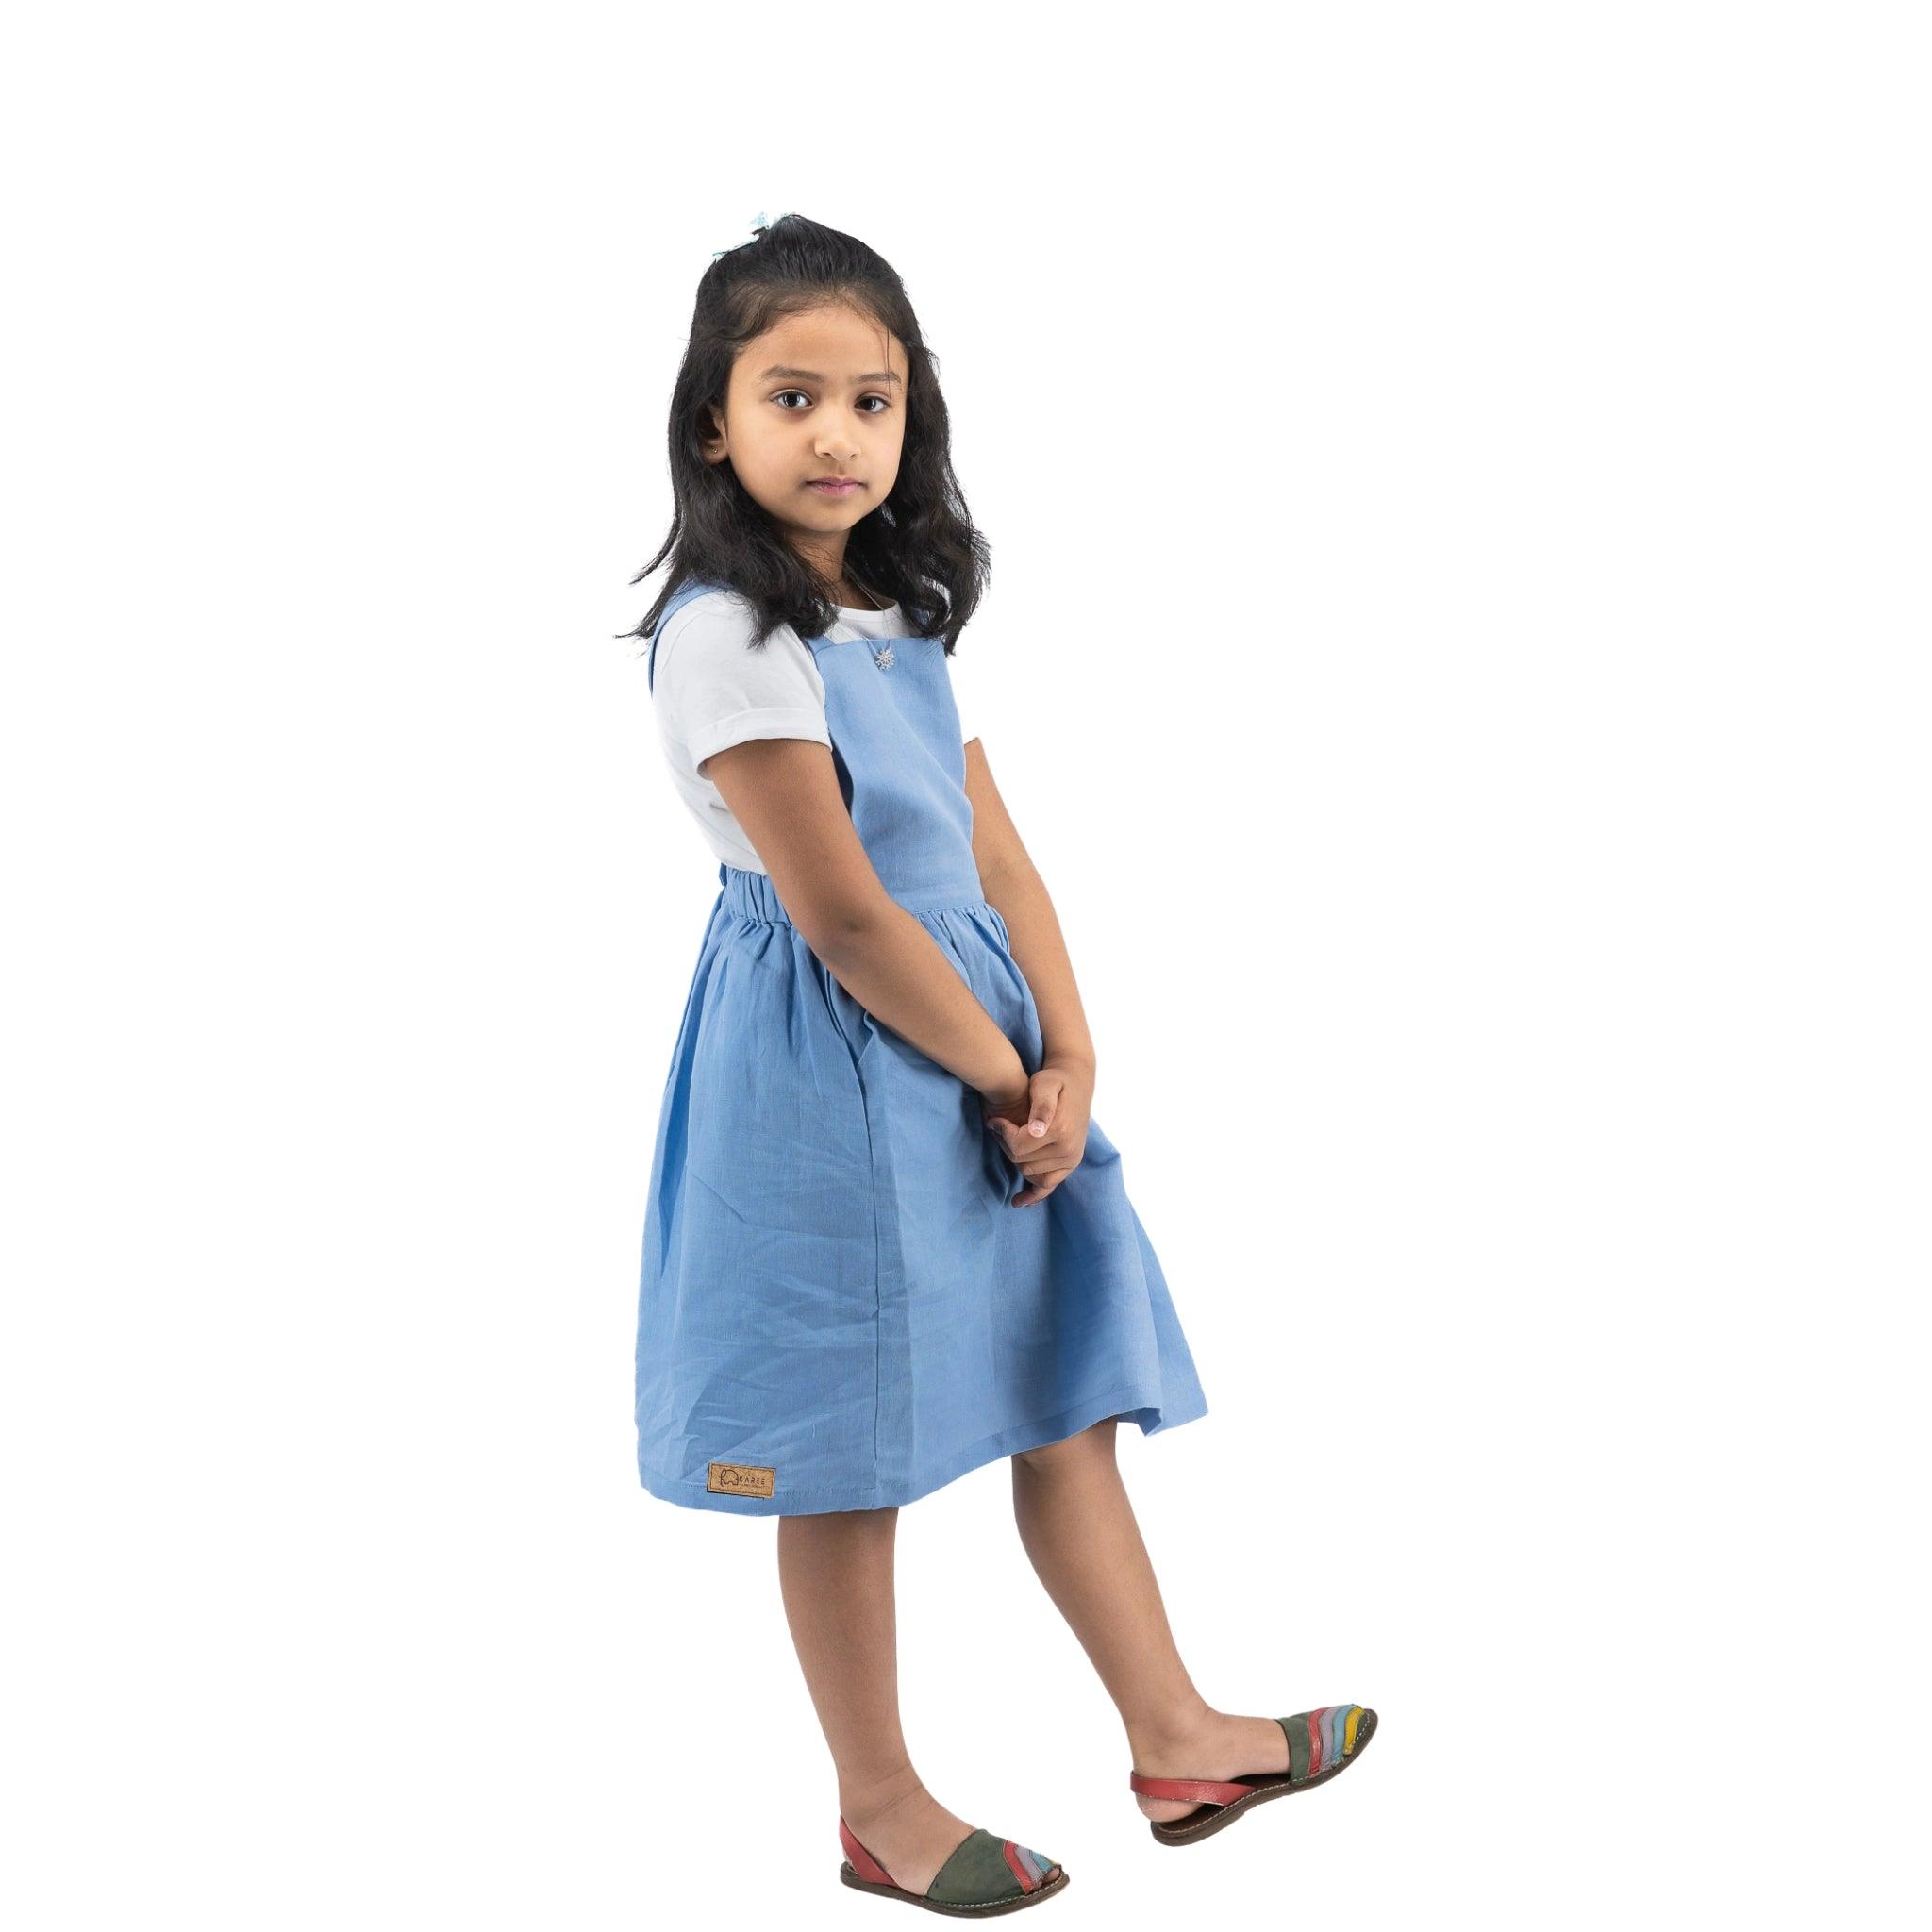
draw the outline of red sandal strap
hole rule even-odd
[[[1254,1790],[1255,1786],[1236,1781],[1153,1777],[1132,1771],[1130,1774],[1130,1790],[1146,1796],[1191,1803],[1227,1804]]]
[[[883,1866],[868,1852],[851,1832],[841,1815],[839,1821],[840,1837],[843,1849],[858,1876],[870,1882],[897,1885]]]

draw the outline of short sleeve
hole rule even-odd
[[[823,683],[808,649],[790,625],[779,625],[761,646],[753,647],[757,618],[748,602],[735,592],[718,591],[695,597],[673,615],[657,642],[651,692],[667,732],[684,747],[693,770],[717,751],[755,739],[799,738],[830,744]]]

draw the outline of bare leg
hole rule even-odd
[[[898,1509],[781,1516],[777,1536],[781,1591],[794,1645],[837,1771],[840,1810],[852,1832],[901,1887],[923,1895],[944,1861],[974,1827],[933,1799],[910,1762],[900,1724],[896,1672],[894,1547]]]
[[[1150,1775],[1231,1778],[1242,1772],[1289,1769],[1288,1740],[1274,1718],[1229,1715],[1211,1707],[1196,1690],[1176,1649],[1154,1572],[1115,1461],[1115,1419],[1109,1418],[1072,1437],[1011,1457],[1014,1510],[1023,1545],[1048,1593],[1075,1634],[1119,1709],[1126,1730],[1134,1769]],[[1147,1817],[1161,1821],[1186,1816],[1197,1806],[1132,1794]]]

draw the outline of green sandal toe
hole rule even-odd
[[[840,1878],[849,1887],[942,1912],[989,1916],[1032,1906],[1064,1890],[1070,1878],[1064,1868],[1029,1848],[976,1827],[953,1851],[923,1895],[900,1887],[851,1832],[841,1815],[838,1824],[846,1859],[840,1868]]]
[[[1153,1838],[1171,1846],[1195,1842],[1230,1824],[1257,1804],[1324,1783],[1354,1763],[1376,1730],[1377,1717],[1374,1709],[1348,1704],[1276,1719],[1288,1740],[1291,1763],[1287,1771],[1244,1773],[1238,1781],[1156,1777],[1130,1771],[1130,1789],[1147,1797],[1196,1804],[1198,1809],[1174,1821],[1148,1821]]]

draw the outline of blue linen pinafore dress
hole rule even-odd
[[[1119,1151],[1091,1117],[1083,1161],[1042,1201],[1010,1207],[1024,1179],[984,1118],[983,1096],[864,1009],[818,960],[764,874],[720,863],[720,891],[707,924],[661,1099],[645,1218],[634,1389],[640,1477],[648,1493],[694,1508],[784,1516],[908,1504],[986,1462],[1067,1437],[1108,1416],[1126,1416],[1149,1434],[1201,1417],[1208,1407],[1158,1258],[1124,1190]],[[1043,1059],[1036,1003],[977,874],[959,724],[941,640],[808,640],[822,677],[836,771],[856,829],[889,896],[917,918],[1012,1043],[1029,1074]],[[697,581],[679,590],[664,613],[719,587]]]

